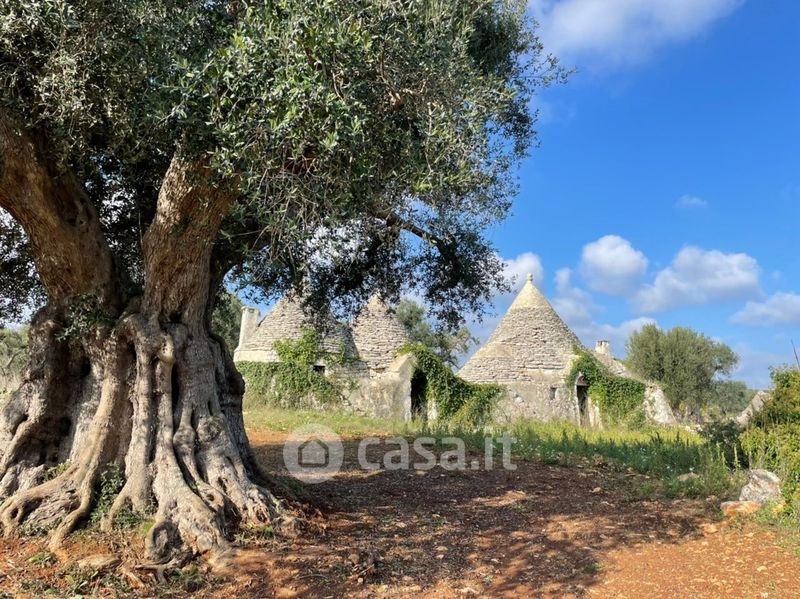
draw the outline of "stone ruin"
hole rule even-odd
[[[347,380],[344,391],[345,409],[368,416],[393,419],[410,420],[413,414],[420,412],[423,400],[412,386],[415,368],[412,355],[398,355],[399,348],[409,342],[408,335],[390,307],[378,296],[373,296],[361,310],[351,324],[343,323],[326,314],[313,317],[303,310],[302,303],[298,298],[287,296],[280,299],[260,323],[258,308],[243,307],[239,341],[234,353],[234,362],[275,362],[280,359],[274,349],[274,341],[300,338],[305,330],[314,329],[320,336],[321,348],[331,354],[345,353],[347,360],[345,365],[326,363],[323,359],[313,367],[323,374]]]
[[[315,328],[320,334],[323,348],[334,353],[345,349],[353,359],[345,368],[321,363],[315,366],[327,375],[346,377],[353,381],[346,395],[346,407],[355,412],[375,417],[408,420],[417,415],[435,418],[433,407],[424,404],[424,382],[416,371],[412,355],[398,355],[398,349],[409,341],[406,332],[390,307],[377,296],[373,296],[349,326],[325,315],[314,319],[303,311],[300,301],[289,297],[282,298],[259,324],[258,309],[243,308],[239,344],[234,353],[234,361],[274,362],[279,359],[272,346],[277,339],[298,339],[306,328]],[[533,283],[531,275],[486,344],[475,353],[458,374],[467,381],[498,384],[506,390],[494,413],[498,420],[507,422],[522,418],[545,421],[567,420],[583,426],[602,427],[601,413],[589,395],[587,386],[580,377],[572,388],[567,387],[565,379],[577,357],[575,350],[585,348]],[[652,383],[646,383],[645,414],[649,422],[660,425],[673,425],[677,422],[662,390]],[[616,375],[635,378],[612,354],[608,341],[599,341],[593,354]]]
[[[577,356],[576,349],[585,350],[583,345],[533,283],[529,274],[527,281],[485,345],[478,350],[458,373],[463,379],[478,383],[494,383],[507,389],[494,414],[500,421],[511,421],[522,418],[544,421],[567,420],[582,426],[597,427],[603,426],[600,411],[589,395],[587,386],[580,375],[572,389],[564,382]],[[652,424],[672,425],[677,423],[662,390],[652,383],[646,383],[645,415]],[[615,375],[635,378],[620,361],[613,358],[609,341],[598,341],[593,355]]]

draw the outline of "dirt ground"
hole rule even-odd
[[[363,472],[356,467],[356,444],[347,441],[344,470],[331,481],[306,487],[310,496],[323,510],[311,529],[290,540],[259,535],[257,545],[241,559],[237,575],[217,579],[200,571],[153,583],[148,573],[135,570],[137,542],[128,548],[97,548],[90,535],[75,540],[67,552],[71,560],[100,550],[121,552],[125,565],[113,578],[97,576],[78,589],[79,594],[104,596],[289,597],[510,597],[717,598],[800,597],[800,558],[774,531],[752,522],[719,522],[716,501],[641,501],[633,490],[644,479],[597,462],[568,468],[521,461],[514,473],[500,469],[457,472],[438,468],[428,471]],[[37,563],[42,541],[0,541],[0,597],[46,596],[45,592],[65,593],[63,564]],[[271,470],[281,473],[283,434],[255,432],[250,437],[260,460]],[[122,569],[145,581],[145,588],[119,583]],[[371,448],[371,457],[379,457],[385,446]],[[253,547],[252,537],[240,541]]]

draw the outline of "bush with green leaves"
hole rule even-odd
[[[742,445],[753,466],[773,471],[781,478],[785,495],[795,507],[800,506],[800,369],[794,368],[773,369],[772,378],[774,387],[771,399],[765,403],[762,409],[753,419],[749,428],[743,434],[741,438]]]
[[[247,383],[245,397],[248,403],[296,408],[307,407],[315,403],[334,404],[341,402],[347,383],[334,376],[327,376],[314,368],[322,362],[328,367],[332,366],[347,367],[352,361],[352,357],[348,355],[344,347],[336,353],[323,349],[319,333],[311,329],[305,329],[298,339],[277,340],[274,344],[274,348],[279,358],[279,362],[238,362],[237,367]]]
[[[722,453],[728,465],[733,468],[746,468],[749,464],[749,460],[747,454],[743,449],[741,441],[742,427],[733,420],[715,420],[707,423],[700,429],[700,435],[708,442],[710,446],[718,448]]]
[[[425,396],[428,405],[435,405],[438,419],[443,422],[449,422],[466,426],[474,426],[483,424],[489,421],[494,407],[502,391],[498,385],[472,383],[458,377],[432,349],[418,344],[409,344],[400,348],[400,353],[412,354],[416,361],[416,370],[424,374],[426,379]]]
[[[644,401],[646,387],[644,383],[630,378],[622,377],[612,374],[608,368],[587,352],[582,350],[577,350],[578,358],[574,362],[565,380],[567,388],[574,389],[579,376],[582,376],[588,388],[588,393],[593,403],[597,405],[604,419],[609,423],[633,426],[641,426],[644,422]]]

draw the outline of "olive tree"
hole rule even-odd
[[[530,102],[535,90],[564,76],[554,59],[544,54],[520,0],[147,0],[9,0],[0,4],[0,241],[3,318],[14,318],[20,307],[43,300],[30,326],[30,359],[22,383],[0,415],[0,523],[6,535],[32,528],[49,529],[52,547],[87,520],[100,475],[114,462],[124,469],[125,484],[100,525],[108,530],[121,508],[152,515],[145,551],[155,563],[173,563],[200,554],[210,558],[225,553],[235,527],[255,522],[289,527],[292,512],[253,459],[244,428],[241,405],[243,384],[223,341],[211,331],[212,308],[227,284],[273,296],[295,288],[313,303],[354,306],[378,288],[388,298],[409,291],[422,295],[443,321],[459,324],[459,313],[478,309],[503,282],[500,263],[482,231],[506,215],[514,188],[513,167],[535,138]],[[54,478],[45,475],[54,464],[65,464]]]
[[[740,360],[732,349],[724,343],[716,341],[694,330],[683,327],[674,327],[666,332],[651,324],[632,334],[627,343],[627,365],[635,372],[641,376],[659,383],[663,386],[673,409],[682,411],[685,419],[699,418],[702,409],[722,396],[723,389],[718,387],[722,382],[717,377],[730,374]]]

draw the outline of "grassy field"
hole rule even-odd
[[[297,411],[268,407],[251,407],[245,411],[245,418],[249,428],[287,432],[304,425],[314,423],[328,427],[343,437],[362,437],[371,435],[430,436],[439,439],[450,436],[461,438],[469,449],[482,453],[486,437],[500,438],[506,432],[515,440],[511,449],[512,455],[519,459],[571,466],[588,461],[646,475],[652,479],[641,492],[649,495],[660,494],[671,496],[704,497],[714,495],[723,497],[735,487],[739,474],[728,467],[721,449],[711,445],[699,436],[682,428],[655,428],[640,430],[613,429],[601,430],[585,429],[566,422],[545,423],[533,421],[522,421],[509,426],[495,425],[474,429],[369,418],[338,412]],[[678,477],[688,473],[697,474],[688,481],[680,481]]]

